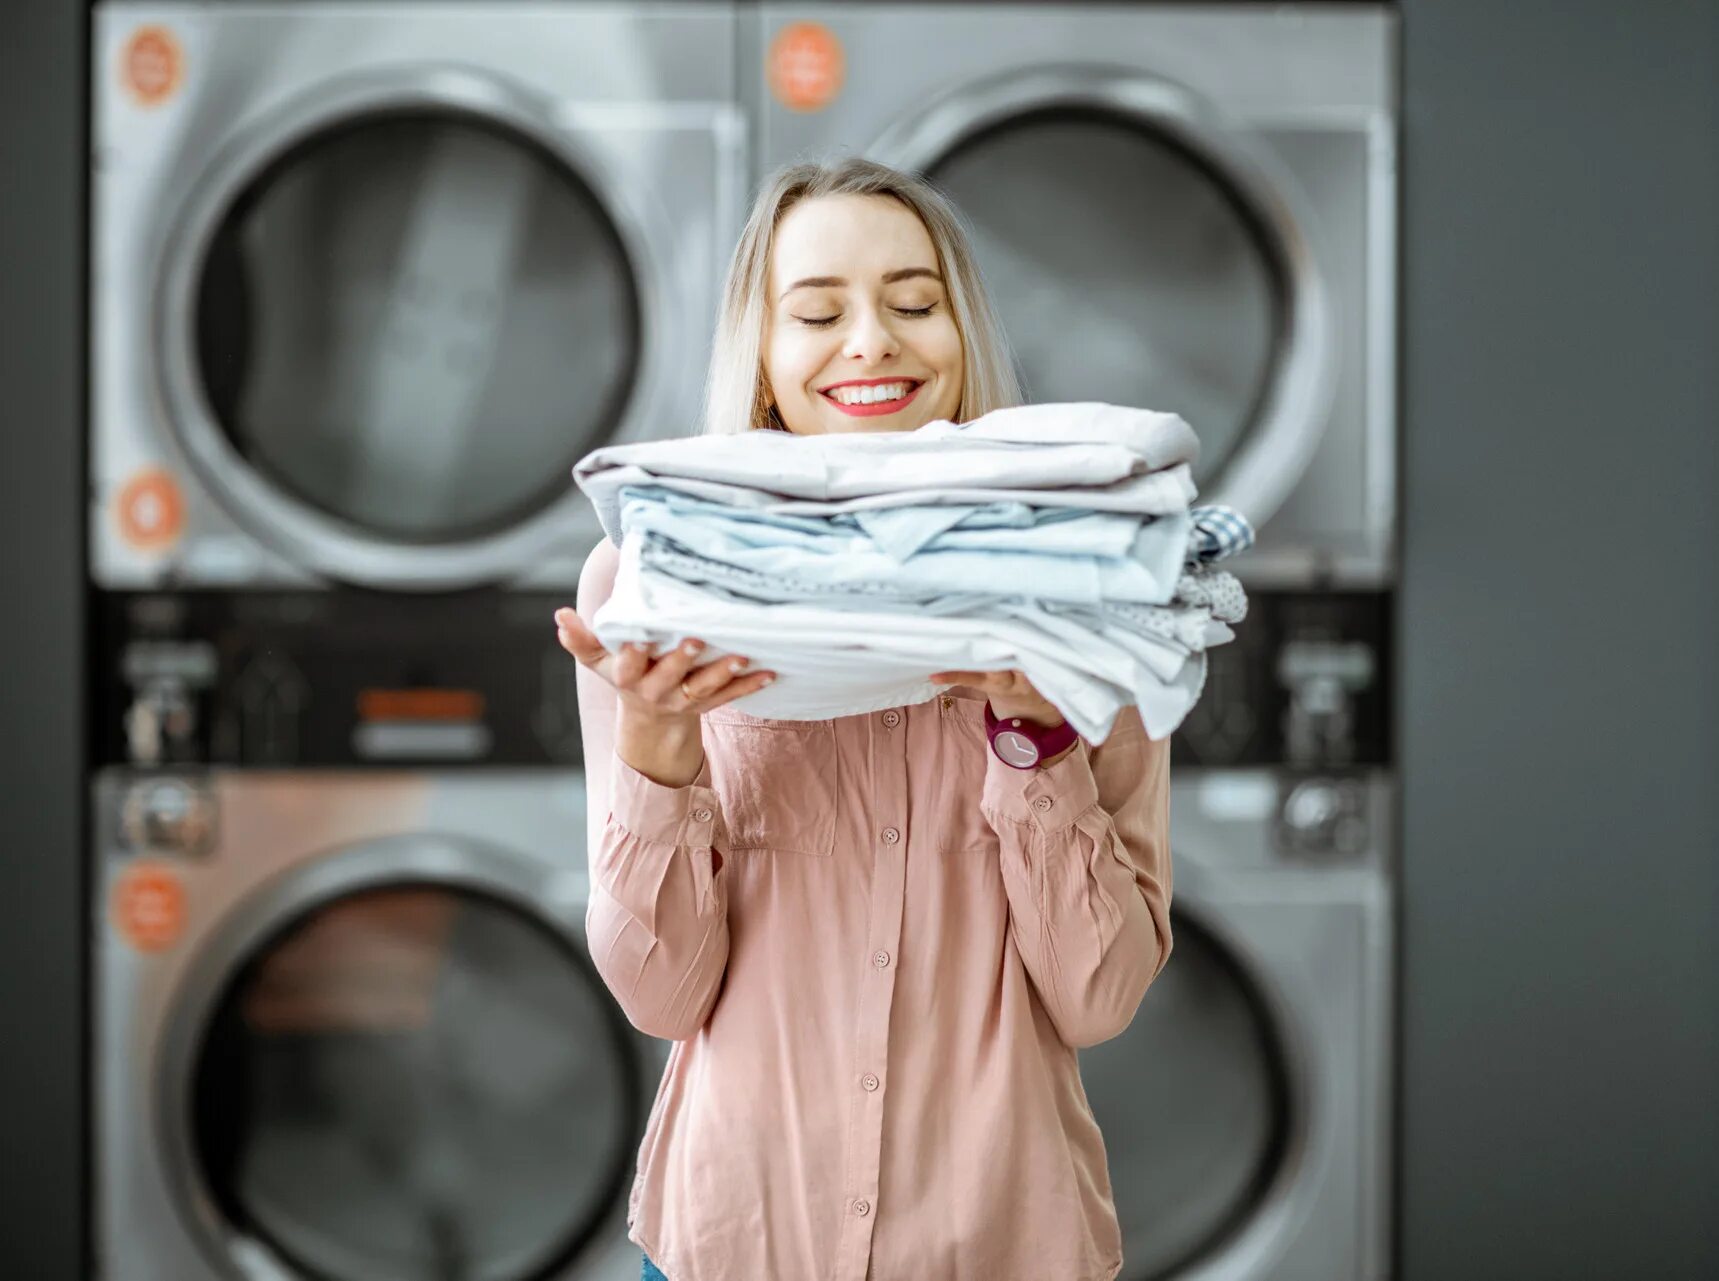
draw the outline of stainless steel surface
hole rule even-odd
[[[1299,794],[1270,771],[1189,771],[1172,779],[1172,831],[1178,908],[1220,942],[1252,986],[1281,1041],[1290,1112],[1283,1154],[1249,1217],[1173,1277],[1203,1281],[1335,1281],[1388,1275],[1393,926],[1391,834],[1395,828],[1396,786],[1386,774],[1302,783],[1300,788],[1355,787],[1367,819],[1365,844],[1339,857],[1312,859],[1277,839],[1278,818],[1292,809]],[[1144,1052],[1156,1058],[1176,1054],[1167,1029]],[[1113,1124],[1105,1132],[1113,1151],[1121,1137]]]
[[[343,126],[409,111],[451,112],[538,149],[595,198],[620,242],[639,308],[639,341],[623,407],[592,444],[695,432],[720,272],[736,235],[744,176],[744,131],[733,100],[732,16],[724,6],[350,5],[306,8],[281,5],[104,4],[94,11],[91,554],[97,585],[316,585],[335,579],[406,591],[498,582],[527,586],[570,585],[601,530],[568,475],[542,478],[564,490],[500,527],[437,539],[382,534],[308,501],[241,453],[214,415],[196,357],[198,291],[211,246],[236,198],[296,146]],[[127,541],[114,511],[125,482],[152,466],[166,469],[183,493],[183,535],[168,549]],[[163,104],[141,107],[122,90],[117,72],[124,44],[140,27],[163,26],[183,47],[184,84]],[[400,433],[422,418],[423,451],[449,453],[444,484],[458,484],[459,471],[434,422],[448,398],[395,379],[394,397],[430,395],[422,411],[399,405]],[[482,350],[490,321],[460,317],[458,329]],[[458,206],[434,211],[444,238],[457,232]],[[481,193],[482,173],[461,174],[467,201]],[[473,262],[508,249],[474,243]],[[472,235],[504,237],[481,220]],[[576,329],[565,335],[570,358],[581,339]]]
[[[166,775],[113,769],[94,781],[91,818],[98,854],[92,922],[96,947],[96,1214],[99,1275],[119,1281],[212,1281],[217,1277],[297,1279],[301,1275],[255,1234],[234,1229],[206,1180],[191,1138],[194,1069],[215,1002],[266,940],[309,912],[379,887],[419,883],[475,893],[537,923],[581,955],[587,892],[583,777],[575,771],[499,771],[453,774],[226,771]],[[171,868],[183,886],[184,920],[180,937],[161,950],[139,950],[116,928],[109,897],[120,876],[140,858]],[[137,797],[172,787],[221,817],[219,833],[203,856],[185,858],[171,842],[138,845],[129,838]],[[624,1191],[591,1249],[555,1281],[630,1281],[638,1275],[638,1250],[624,1240]],[[666,1045],[629,1033],[639,1053],[636,1084],[647,1107],[666,1059]],[[593,1098],[592,1108],[613,1109],[615,1099]]]
[[[1212,197],[1255,225],[1258,244],[1284,278],[1283,313],[1266,394],[1234,453],[1221,448],[1221,473],[1200,479],[1203,499],[1240,507],[1259,530],[1256,546],[1226,565],[1251,586],[1381,586],[1395,581],[1396,21],[1385,7],[868,4],[768,4],[740,11],[745,54],[741,83],[758,119],[754,175],[794,158],[853,152],[936,171],[939,153],[1048,108],[1090,111],[1181,149],[1210,171]],[[1059,342],[1066,361],[1082,371],[1110,350],[1118,387],[1129,389],[1142,374],[1127,366],[1128,319],[1107,314],[1115,299],[1091,277],[1032,291],[1003,322],[1042,365],[1053,369]],[[841,91],[819,111],[795,111],[775,101],[765,84],[771,42],[787,25],[818,22],[840,43],[845,71]],[[1050,215],[1026,253],[1039,275],[1055,276],[1068,255],[1101,256],[1090,246],[1066,247]],[[1212,361],[1209,316],[1189,319],[1201,349],[1173,354],[1204,378]],[[1121,207],[1082,223],[1082,241],[1097,228],[1116,236],[1132,210]],[[999,297],[1008,292],[1011,263],[987,259],[981,243],[981,264]],[[1190,306],[1219,296],[1216,278],[1176,296]],[[989,200],[963,211],[977,224],[988,217]],[[1216,445],[1222,424],[1193,422]],[[1030,174],[1021,174],[1021,200],[1034,193]]]

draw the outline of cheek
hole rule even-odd
[[[932,332],[925,334],[921,339],[920,344],[923,357],[937,366],[940,371],[949,372],[958,371],[962,363],[962,348],[958,331],[952,322],[946,321]]]
[[[929,348],[925,353],[926,358],[958,388],[964,371],[963,349],[958,331],[952,323],[942,328],[934,337]]]
[[[766,371],[772,386],[782,393],[793,395],[804,391],[803,384],[819,371],[825,362],[823,355],[803,334],[790,332],[777,334],[770,342],[765,362]]]

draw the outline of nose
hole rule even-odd
[[[899,353],[900,343],[881,312],[873,308],[863,308],[856,315],[844,344],[843,355],[868,365],[875,365]]]

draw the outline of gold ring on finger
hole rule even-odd
[[[686,679],[682,679],[679,684],[683,696],[689,704],[697,700],[696,698],[688,688]]]

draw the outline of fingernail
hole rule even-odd
[[[761,685],[767,685],[774,682],[776,678],[775,674],[771,673],[764,676],[761,681]]]
[[[729,665],[732,672],[739,672],[748,665],[748,659],[744,657],[738,657],[730,661]]]
[[[682,646],[682,652],[688,655],[692,655],[696,654],[702,650],[703,646],[699,641],[693,640],[688,640]]]

